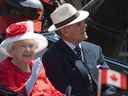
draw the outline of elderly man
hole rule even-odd
[[[79,11],[74,8],[71,4],[65,3],[60,6],[51,14],[51,18],[54,24],[49,28],[49,31],[56,31],[59,36],[60,36],[60,40],[56,42],[54,46],[49,49],[44,55],[42,59],[45,64],[45,67],[47,75],[51,81],[55,86],[57,89],[64,93],[67,88],[69,92],[70,91],[73,96],[96,96],[97,92],[97,86],[98,70],[97,65],[103,66],[104,67],[108,67],[104,61],[104,56],[103,56],[101,48],[98,46],[85,41],[83,41],[83,39],[87,39],[86,29],[87,25],[85,20],[89,15],[90,14],[86,11],[80,10]]]

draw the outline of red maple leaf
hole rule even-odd
[[[114,74],[109,77],[114,81],[117,81],[118,79],[116,75]]]

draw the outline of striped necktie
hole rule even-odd
[[[81,48],[78,46],[75,47],[76,60],[82,60],[81,52]]]

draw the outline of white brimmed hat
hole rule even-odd
[[[82,10],[78,10],[70,4],[69,3],[65,3],[61,5],[51,14],[51,20],[52,18],[53,25],[48,28],[48,31],[55,31],[64,27],[68,25],[74,24],[78,22],[82,21],[88,17],[89,16],[89,12]]]
[[[47,47],[48,43],[47,39],[42,35],[37,33],[34,33],[33,22],[31,21],[26,21],[22,22],[16,23],[10,25],[7,29],[6,31],[7,39],[6,39],[0,44],[0,48],[2,48],[6,50],[7,52],[8,50],[12,45],[14,42],[22,40],[32,39],[36,41],[38,46],[36,50],[36,52],[37,52],[41,51]]]

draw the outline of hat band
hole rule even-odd
[[[58,28],[67,24],[76,19],[80,14],[77,12],[77,13],[65,20],[59,23],[55,24],[56,28]]]

